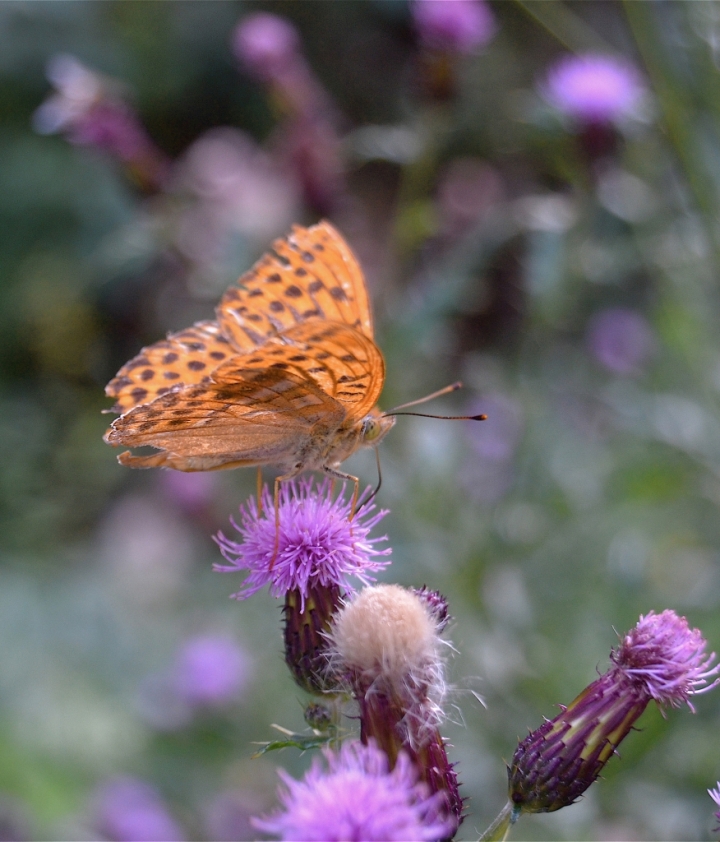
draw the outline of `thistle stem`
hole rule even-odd
[[[520,813],[520,809],[515,805],[508,801],[494,821],[479,838],[478,842],[503,842],[508,839],[510,828],[518,820]]]

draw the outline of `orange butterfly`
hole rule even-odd
[[[384,358],[373,341],[372,316],[361,268],[344,239],[326,220],[307,229],[297,225],[226,292],[216,310],[216,320],[200,322],[144,349],[121,369],[106,387],[106,394],[117,399],[112,411],[120,412],[103,439],[113,446],[152,446],[160,452],[142,457],[124,451],[117,459],[121,464],[136,468],[165,467],[188,472],[274,464],[283,472],[275,481],[276,505],[279,483],[307,470],[319,470],[354,483],[357,500],[358,479],[339,470],[339,465],[361,446],[376,446],[394,424],[395,417],[381,414],[375,404],[384,384]]]

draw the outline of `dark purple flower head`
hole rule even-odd
[[[625,308],[609,308],[596,314],[591,321],[588,329],[587,342],[592,353],[601,365],[616,374],[625,375],[639,374],[656,349],[656,341],[652,330],[646,319],[638,312]]]
[[[540,86],[541,93],[548,103],[567,116],[581,123],[612,123],[636,113],[645,88],[637,69],[627,61],[613,56],[589,53],[582,55],[568,55],[559,60],[549,71],[545,80]]]
[[[427,47],[448,52],[469,53],[482,47],[490,41],[496,32],[496,25],[488,4],[483,0],[414,0],[411,5],[412,16],[421,41]]]
[[[209,706],[222,704],[236,698],[247,682],[249,669],[249,659],[247,654],[230,636],[209,634],[194,637],[187,640],[178,654],[177,660],[174,670],[174,680],[175,688],[180,697],[192,706]]]
[[[287,19],[268,12],[257,12],[243,18],[236,28],[232,38],[232,44],[235,55],[251,72],[264,81],[270,80],[286,69],[288,65],[296,61],[300,48],[300,40],[296,29]]]
[[[284,810],[274,816],[254,820],[255,827],[285,840],[305,840],[309,842],[342,842],[348,840],[362,840],[366,842],[405,842],[409,840],[438,840],[453,832],[455,824],[443,816],[444,794],[429,795],[426,786],[418,782],[416,769],[405,754],[400,754],[393,769],[389,772],[387,756],[372,744],[345,743],[338,753],[324,752],[328,768],[325,772],[317,758],[302,781],[296,781],[280,770],[280,775],[287,788],[280,795]]]
[[[424,585],[420,588],[411,588],[411,591],[425,603],[430,613],[437,623],[437,632],[442,633],[452,618],[449,612],[449,607],[447,599],[437,590],[431,590]]]
[[[95,828],[102,837],[113,842],[179,842],[185,838],[184,833],[168,812],[158,792],[149,783],[130,777],[118,777],[106,781],[95,794],[93,809]]]
[[[679,706],[684,702],[693,710],[688,697],[707,691],[720,684],[720,664],[712,666],[716,656],[705,652],[707,644],[699,629],[690,629],[686,618],[680,617],[673,611],[668,609],[657,615],[652,611],[640,618],[636,626],[626,634],[618,648],[612,651],[611,659],[618,669],[642,687],[647,696],[662,705]]]
[[[311,587],[318,585],[348,587],[348,577],[357,577],[364,585],[374,579],[369,574],[388,566],[391,549],[377,550],[373,546],[387,537],[369,538],[370,530],[386,515],[386,510],[373,513],[374,505],[365,506],[351,518],[351,503],[345,499],[344,493],[333,499],[331,482],[327,479],[316,487],[311,478],[284,483],[280,490],[279,523],[277,535],[273,500],[267,488],[263,489],[261,514],[254,498],[240,508],[241,524],[230,521],[243,538],[243,542],[233,542],[220,532],[215,538],[228,565],[215,565],[214,569],[221,572],[249,571],[242,588],[234,597],[241,600],[255,593],[268,583],[272,596],[283,596],[293,589],[299,591],[303,604]]]

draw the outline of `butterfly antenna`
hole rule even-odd
[[[385,415],[391,415],[395,414],[397,410],[400,410],[424,403],[446,394],[456,391],[462,387],[461,381],[457,381],[437,391],[418,399],[402,404],[387,412],[383,413]]]
[[[471,416],[445,416],[421,413],[409,412],[388,412],[383,415],[406,416],[412,416],[445,420],[473,420],[482,421],[487,420],[487,414],[479,414]]]
[[[486,414],[481,414],[470,416],[443,416],[420,413],[399,411],[431,400],[442,395],[456,391],[462,387],[461,381],[457,381],[445,387],[422,398],[400,405],[389,411],[383,413],[384,416],[399,416],[404,415],[439,419],[444,420],[487,420]]]

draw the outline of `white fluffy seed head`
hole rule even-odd
[[[416,595],[398,585],[391,584],[364,588],[353,600],[345,604],[336,615],[331,633],[335,658],[345,666],[371,680],[382,677],[394,687],[405,686],[408,680],[421,681],[437,674],[439,663],[439,640],[436,621],[432,616],[425,602]]]

